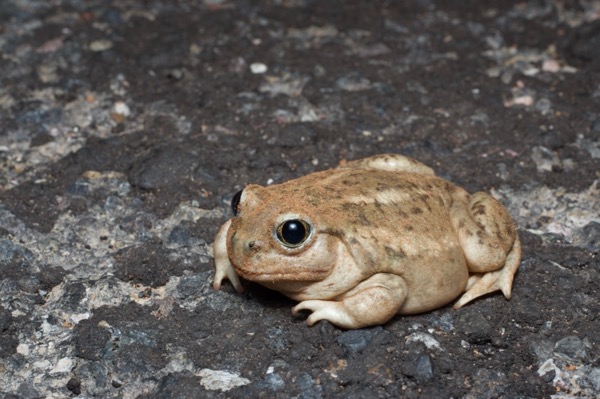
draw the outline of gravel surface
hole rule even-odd
[[[246,398],[360,398],[364,397],[449,398],[600,398],[600,1],[359,1],[273,0],[269,1],[1,0],[0,15],[0,398]],[[212,289],[213,264],[211,244],[220,225],[230,216],[229,201],[245,184],[279,182],[349,160],[384,152],[405,154],[433,167],[441,176],[471,191],[488,190],[506,205],[518,224],[524,255],[510,301],[492,294],[456,311],[449,306],[426,314],[395,318],[383,326],[345,332],[323,321],[311,328],[289,312],[294,302],[254,284],[241,296],[228,285],[218,293]]]

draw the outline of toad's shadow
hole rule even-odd
[[[257,301],[262,306],[275,309],[285,308],[289,309],[299,302],[295,301],[276,291],[265,287],[257,283],[243,280],[243,284],[246,289],[246,294],[249,299]]]

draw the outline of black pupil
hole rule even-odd
[[[306,228],[303,223],[298,220],[291,220],[284,223],[281,230],[281,234],[286,243],[294,245],[301,243],[306,237]]]
[[[234,195],[231,202],[231,206],[234,216],[237,216],[238,212],[238,208],[241,197],[243,190],[240,190]]]

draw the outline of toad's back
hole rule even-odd
[[[392,273],[404,277],[408,286],[416,288],[403,306],[402,313],[414,313],[437,305],[430,303],[433,297],[437,301],[446,303],[463,291],[468,277],[468,271],[461,246],[450,219],[450,208],[454,200],[454,193],[464,193],[464,191],[448,182],[434,176],[369,169],[335,169],[330,171],[317,173],[276,186],[270,187],[284,202],[288,196],[293,197],[295,206],[299,206],[298,201],[306,202],[303,206],[317,210],[318,220],[314,221],[318,232],[337,236],[345,243],[355,262],[373,273]],[[441,295],[446,290],[448,295]]]

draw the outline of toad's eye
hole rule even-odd
[[[307,240],[310,235],[311,230],[311,226],[305,221],[297,219],[292,219],[284,222],[279,225],[276,232],[277,234],[277,239],[285,246],[291,248],[295,248],[300,246]]]
[[[243,190],[240,190],[234,195],[231,202],[231,206],[234,216],[237,216],[239,209],[239,205]]]

